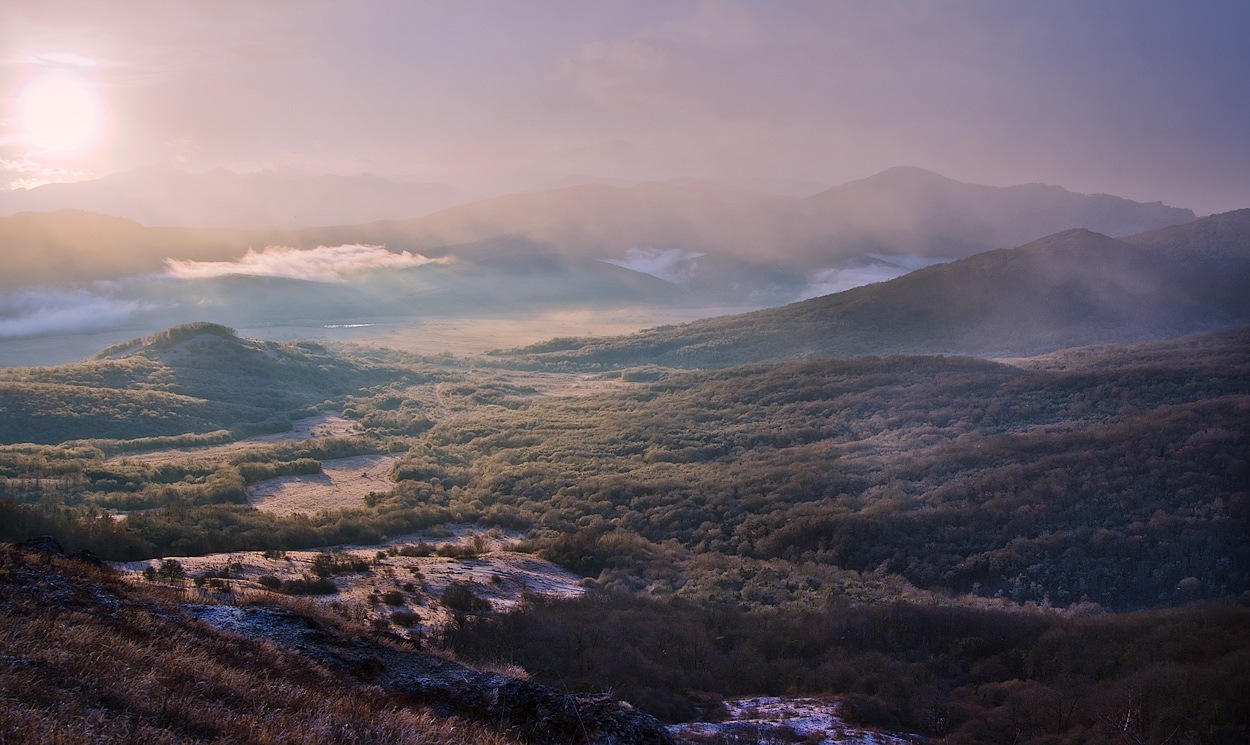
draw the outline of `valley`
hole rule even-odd
[[[412,268],[346,274],[343,282],[237,275],[202,278],[194,312],[225,320],[269,319],[254,333],[199,319],[116,341],[66,365],[0,367],[0,541],[52,535],[68,554],[106,559],[136,593],[154,592],[218,631],[278,638],[321,663],[344,653],[305,645],[269,607],[363,635],[420,646],[423,661],[376,651],[356,674],[398,690],[389,665],[464,665],[474,701],[513,690],[609,691],[660,721],[632,722],[664,741],[770,736],[841,741],[1037,742],[1205,732],[1221,743],[1246,730],[1245,708],[1229,697],[1242,679],[1250,593],[1250,306],[1242,289],[1250,278],[1250,226],[1245,209],[1115,238],[1080,228],[921,267],[879,282],[783,305],[739,282],[726,257],[693,257],[701,243],[617,260],[576,258],[568,241],[592,240],[589,223],[552,235],[537,223],[524,244],[490,242],[481,207],[373,229],[416,240],[482,239]],[[373,323],[344,312],[410,302],[418,285],[450,304]],[[924,174],[899,172],[876,181],[879,188],[959,189]],[[444,679],[418,698],[480,716]],[[565,195],[496,203],[507,215],[520,204],[561,212]],[[698,199],[754,204],[754,198],[703,188]],[[683,190],[648,187],[626,195],[642,204]],[[762,706],[772,719],[813,715],[780,728],[756,720]],[[576,197],[584,205],[623,195],[594,189]],[[949,248],[935,232],[925,251]],[[298,306],[301,319],[269,315]],[[1133,731],[1108,729],[1133,716]]]
[[[1250,542],[1246,540],[1247,326],[1172,340],[1075,348],[1031,358],[908,356],[792,360],[696,370],[650,365],[551,373],[524,349],[470,359],[367,347],[249,340],[214,324],[194,324],[105,349],[96,359],[58,368],[12,369],[3,381],[16,401],[48,396],[22,431],[49,433],[48,442],[0,446],[5,540],[43,533],[116,562],[136,582],[170,582],[199,599],[245,606],[272,597],[306,598],[340,620],[423,640],[483,665],[506,663],[545,683],[612,690],[668,723],[723,717],[732,697],[770,694],[832,697],[849,727],[924,735],[1002,729],[1074,684],[1093,698],[1072,723],[1091,728],[1134,674],[1168,686],[1135,663],[1117,674],[1019,665],[1047,634],[1064,636],[1064,654],[1088,656],[1189,623],[1218,624],[1201,670],[1227,681],[1240,602],[1250,591]],[[1216,693],[1205,682],[1183,696],[1170,687],[1164,720]],[[82,412],[130,400],[136,413],[108,420],[112,438]],[[1000,689],[1015,715],[968,696],[969,685]],[[886,685],[868,675],[864,654],[911,683]],[[1151,664],[1182,664],[1166,644]],[[1030,681],[1028,697],[1011,698],[1014,679]],[[990,641],[1002,636],[1022,646],[1008,653]],[[878,633],[911,640],[880,647]],[[854,643],[829,628],[858,628]],[[176,577],[159,574],[170,559],[180,566]]]

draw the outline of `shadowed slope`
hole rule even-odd
[[[1015,249],[990,251],[956,262],[926,268],[888,282],[863,287],[775,309],[651,330],[627,337],[602,340],[566,340],[519,350],[517,359],[539,364],[608,366],[648,363],[682,366],[716,366],[819,355],[840,357],[896,353],[1007,355],[1032,354],[1081,344],[1172,337],[1250,321],[1250,299],[1243,289],[1250,285],[1250,211],[1244,209],[1120,241],[1081,228],[1059,233]]]

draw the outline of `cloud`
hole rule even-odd
[[[86,289],[72,291],[50,290],[35,290],[0,295],[0,338],[23,337],[50,334],[92,331],[114,326],[148,307],[136,301],[105,296]]]
[[[647,247],[626,249],[626,259],[602,259],[603,262],[653,276],[672,283],[679,284],[689,279],[695,267],[695,260],[705,254],[698,252],[690,252],[679,249],[660,249]]]
[[[840,292],[862,286],[890,280],[924,267],[945,262],[949,259],[937,259],[916,255],[886,256],[871,254],[866,258],[840,267],[818,270],[813,274],[807,286],[797,300],[807,299]]]
[[[82,68],[92,68],[101,65],[98,60],[75,52],[67,51],[56,51],[32,55],[27,61],[32,64]]]
[[[259,252],[250,250],[237,261],[213,262],[167,259],[167,276],[183,279],[200,279],[234,275],[268,276],[322,282],[343,282],[351,273],[379,269],[403,269],[431,263],[447,263],[448,259],[432,259],[406,251],[394,253],[381,246],[354,244],[335,246],[322,246],[312,249],[302,249],[280,246],[270,246]]]
[[[0,178],[7,178],[7,188],[15,190],[20,189],[28,189],[52,183],[69,183],[97,178],[97,176],[91,172],[53,165],[40,164],[27,155],[23,154],[11,159],[0,157]],[[0,145],[8,144],[0,140]]]

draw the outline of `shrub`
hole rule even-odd
[[[312,564],[312,572],[320,578],[326,578],[338,574],[367,571],[370,567],[367,562],[351,554],[331,552],[320,552],[314,558]]]
[[[336,594],[339,590],[329,578],[304,578],[293,580],[282,581],[279,590],[287,595],[319,595]]]
[[[404,627],[410,627],[418,624],[420,620],[419,616],[414,612],[403,610],[405,611],[396,611],[391,614],[390,619],[394,625]]]
[[[491,606],[489,601],[476,595],[473,589],[470,585],[462,583],[451,583],[443,592],[440,597],[440,603],[445,607],[454,612],[470,615],[484,614],[490,611]]]

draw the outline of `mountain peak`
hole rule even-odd
[[[877,180],[896,180],[929,181],[937,183],[961,183],[956,180],[926,169],[915,166],[903,165],[889,168],[879,173],[862,180],[862,181]]]

